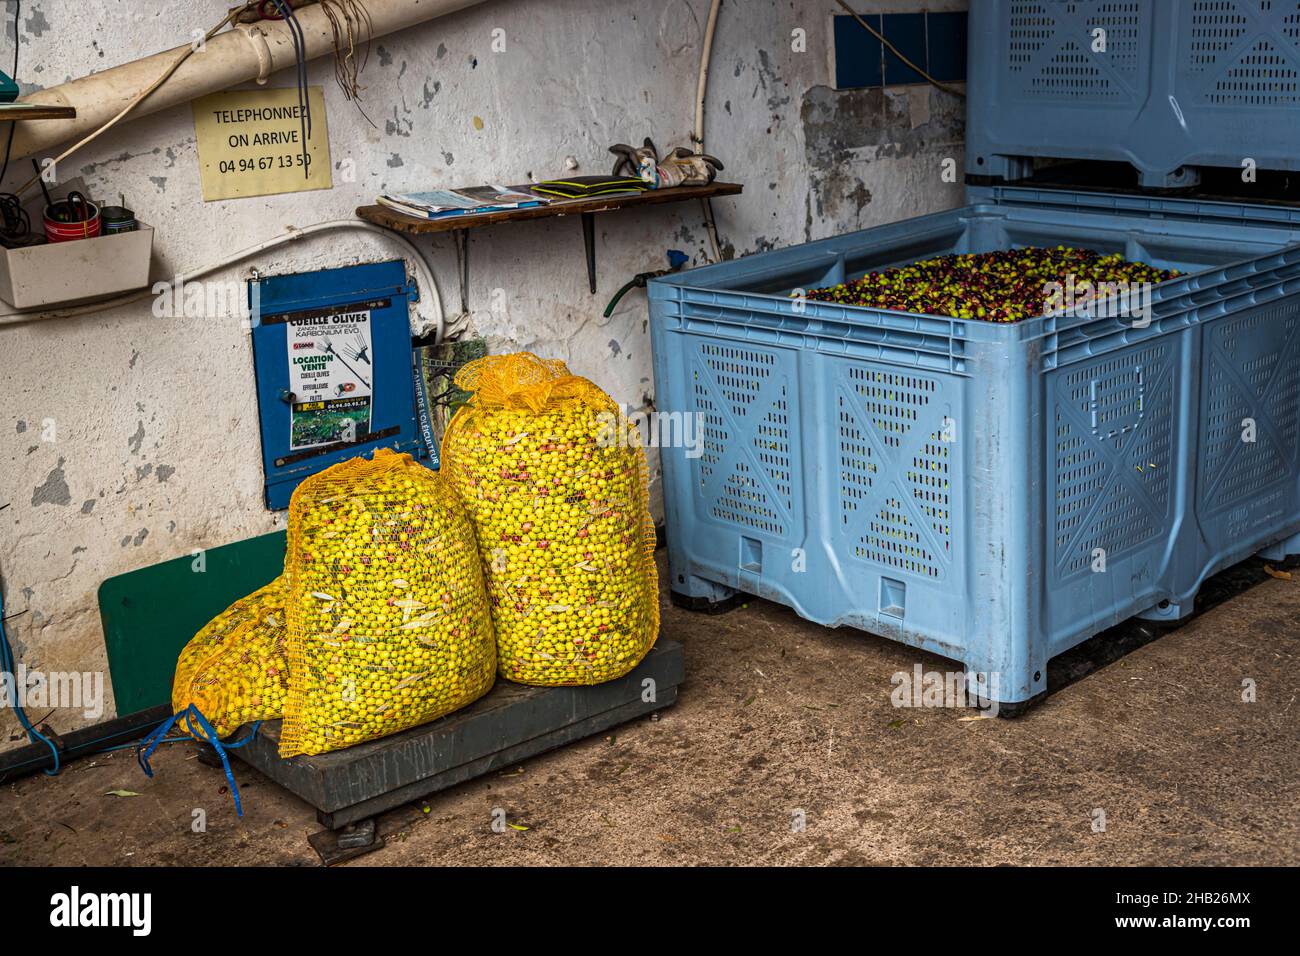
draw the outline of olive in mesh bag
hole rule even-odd
[[[287,636],[285,609],[287,590],[283,574],[262,588],[237,601],[207,624],[183,649],[178,659],[172,690],[172,712],[179,715],[194,704],[220,738],[226,738],[243,724],[282,717],[288,689]],[[201,740],[207,736],[183,720],[182,725]]]
[[[294,492],[289,509],[287,553],[289,661],[292,676],[280,743],[280,755],[317,754],[370,740],[436,719],[477,699],[492,686],[496,664],[495,642],[472,525],[444,479],[406,455],[379,448],[371,460],[356,457],[305,479]]]
[[[287,630],[285,608],[288,592],[284,574],[226,608],[194,636],[178,657],[172,692],[172,715],[135,746],[139,766],[149,778],[155,775],[150,759],[160,745],[194,738],[212,747],[224,770],[237,815],[242,816],[242,801],[227,753],[253,741],[262,720],[280,718],[288,698]],[[252,724],[251,731],[238,740],[228,739],[243,724]],[[178,725],[186,734],[168,736]]]
[[[611,398],[591,381],[571,374],[563,362],[521,353],[481,358],[463,366],[454,383],[474,395],[450,422],[443,441],[442,467],[471,514],[482,555],[497,639],[500,676],[525,684],[551,686],[598,684],[624,675],[642,660],[658,637],[659,611],[654,529],[649,511],[647,460],[638,435]]]

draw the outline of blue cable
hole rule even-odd
[[[92,752],[97,754],[129,749],[138,749],[141,745],[141,741],[134,740],[126,743],[102,748]],[[158,741],[160,744],[165,743],[181,742],[193,740],[193,738],[187,735],[180,736],[165,737]]]
[[[59,748],[47,737],[40,733],[31,723],[18,701],[17,678],[13,652],[3,625],[4,615],[3,586],[0,582],[0,671],[10,675],[10,684],[9,703],[22,726],[32,741],[44,743],[51,751],[53,762],[53,768],[43,768],[43,772],[49,776],[56,776],[60,770]]]
[[[172,716],[142,741],[103,748],[94,752],[101,753],[131,748],[136,749],[138,759],[147,776],[154,776],[147,760],[160,744],[195,739],[210,743],[220,756],[233,796],[238,816],[243,816],[238,788],[224,751],[245,746],[254,739],[260,727],[261,720],[254,723],[251,730],[243,739],[222,744],[213,728],[196,706],[191,704],[186,710]],[[15,660],[4,626],[3,586],[0,582],[0,672],[10,675],[9,703],[30,739],[43,743],[51,750],[53,768],[41,768],[47,776],[57,776],[61,769],[60,754],[57,746],[34,727],[18,701]],[[166,732],[172,728],[183,715],[192,736],[165,737]],[[140,754],[141,748],[153,741],[144,755]],[[197,732],[194,726],[195,718],[200,726]]]

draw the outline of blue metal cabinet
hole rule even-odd
[[[380,446],[427,458],[417,418],[414,354],[407,311],[418,295],[401,259],[318,271],[257,278],[248,284],[267,506],[275,511],[287,507],[293,491],[303,479],[342,460],[367,455]]]

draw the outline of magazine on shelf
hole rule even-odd
[[[483,185],[470,187],[409,193],[384,193],[377,198],[379,204],[417,218],[433,218],[521,208],[546,204],[551,199],[533,193],[524,186],[507,187],[496,185]]]

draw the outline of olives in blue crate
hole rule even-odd
[[[814,301],[991,322],[1010,323],[1036,317],[1059,308],[1086,309],[1094,299],[1164,282],[1180,274],[1176,271],[1128,260],[1118,253],[1104,254],[1085,249],[1060,246],[1053,248],[1028,247],[987,253],[946,255],[866,275],[848,282],[808,291],[805,298]]]

